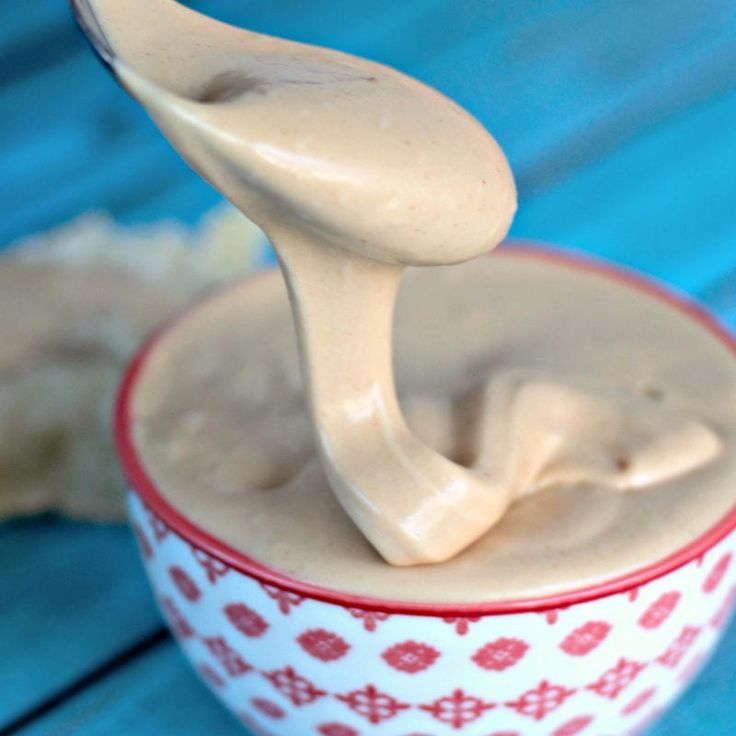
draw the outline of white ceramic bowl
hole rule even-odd
[[[736,598],[736,509],[689,546],[622,578],[543,599],[468,605],[430,605],[362,598],[294,580],[247,557],[194,525],[167,502],[143,468],[130,434],[129,401],[149,356],[157,349],[155,336],[132,363],[121,388],[116,417],[117,448],[130,483],[129,510],[151,584],[164,614],[188,658],[212,691],[255,735],[296,736],[550,736],[639,734],[688,684],[713,649]],[[631,274],[565,256],[566,262],[635,285],[699,322],[736,352],[734,340],[698,308]],[[561,259],[540,250],[538,257]]]

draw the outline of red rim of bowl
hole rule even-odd
[[[122,380],[114,412],[114,432],[120,462],[132,488],[146,506],[169,527],[192,545],[247,576],[301,595],[348,608],[428,616],[461,617],[547,611],[566,607],[629,590],[667,574],[701,556],[736,527],[736,506],[701,536],[664,558],[618,577],[572,590],[534,598],[462,604],[395,601],[343,592],[293,578],[251,558],[202,529],[176,510],[159,491],[142,464],[132,438],[131,403],[135,388],[148,359],[162,338],[199,306],[199,302],[159,328],[144,345],[130,364]],[[699,324],[723,343],[736,356],[736,338],[701,306],[638,273],[581,254],[561,251],[526,241],[511,241],[493,255],[534,258],[592,273],[644,292],[676,309]]]

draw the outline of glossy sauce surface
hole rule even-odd
[[[473,461],[479,435],[476,396],[488,375],[555,377],[555,385],[594,388],[634,394],[676,417],[697,415],[716,431],[726,449],[706,466],[638,492],[619,493],[603,482],[554,482],[560,466],[550,463],[539,469],[552,487],[516,501],[498,524],[477,542],[447,563],[403,568],[386,565],[337,503],[317,457],[305,402],[286,290],[277,272],[262,276],[203,305],[163,339],[146,363],[133,398],[134,438],[144,466],[169,502],[204,529],[248,555],[297,578],[341,590],[399,600],[439,602],[476,602],[534,597],[611,579],[673,553],[710,528],[736,503],[736,361],[727,347],[693,320],[651,297],[607,278],[534,259],[499,253],[472,263],[446,268],[409,270],[399,292],[395,329],[395,368],[401,406],[414,432],[437,451],[460,462]]]
[[[553,486],[595,483],[616,492],[647,488],[711,462],[721,452],[721,439],[697,414],[675,413],[627,388],[613,388],[599,379],[567,380],[520,365],[474,377],[475,385],[465,387],[465,413],[475,429],[473,448],[452,459],[437,451],[408,424],[396,399],[391,352],[391,331],[396,292],[404,267],[459,263],[495,247],[505,235],[515,209],[515,188],[505,156],[490,135],[469,115],[435,91],[387,67],[336,52],[272,38],[217,23],[169,0],[92,0],[89,20],[117,78],[145,107],[176,148],[204,176],[266,231],[276,248],[284,272],[297,333],[302,371],[317,453],[326,478],[342,508],[386,561],[401,566],[448,560],[476,541],[501,519],[515,500]],[[174,380],[183,388],[186,366],[179,366]],[[536,310],[551,308],[539,300]],[[522,299],[537,297],[522,290]]]

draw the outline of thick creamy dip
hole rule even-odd
[[[497,520],[513,498],[512,488],[455,465],[428,448],[407,427],[395,399],[389,342],[395,295],[404,264],[423,265],[463,261],[496,246],[506,233],[517,204],[513,179],[503,152],[477,121],[439,93],[387,67],[333,51],[262,36],[212,21],[170,0],[94,0],[86,4],[85,24],[121,82],[146,108],[185,159],[265,230],[276,247],[289,287],[310,408],[321,460],[338,500],[380,553],[394,565],[446,560],[473,541]]]
[[[132,402],[134,441],[145,468],[168,501],[205,530],[246,554],[296,578],[350,592],[393,599],[441,602],[479,602],[541,595],[607,580],[669,555],[714,525],[736,502],[736,360],[727,347],[694,320],[638,290],[591,273],[526,257],[499,253],[469,264],[437,269],[411,269],[399,291],[395,336],[395,367],[401,405],[418,435],[449,458],[472,459],[478,431],[466,400],[489,375],[520,371],[554,377],[559,384],[595,384],[630,392],[673,413],[700,416],[719,434],[727,450],[707,466],[641,492],[621,494],[600,483],[564,484],[517,501],[497,525],[467,550],[441,565],[392,567],[379,557],[335,500],[316,456],[303,391],[286,291],[277,272],[262,276],[215,297],[189,315],[162,339],[143,367]]]
[[[462,407],[453,412],[453,420],[473,427],[475,444],[448,458],[407,423],[396,397],[391,352],[391,329],[396,292],[404,267],[459,263],[497,246],[507,231],[515,209],[515,190],[509,166],[496,142],[472,117],[435,91],[387,67],[339,53],[258,35],[212,21],[170,0],[94,0],[86,4],[86,24],[119,80],[146,108],[185,159],[266,230],[280,256],[295,322],[305,391],[320,464],[340,506],[385,560],[399,566],[449,560],[484,535],[518,498],[555,486],[594,483],[618,492],[647,488],[709,464],[721,453],[721,438],[700,414],[670,408],[626,387],[613,387],[594,372],[575,379],[520,364],[474,377],[475,384],[463,386]],[[285,461],[250,448],[253,465],[284,466]],[[174,382],[186,390],[178,367]],[[462,293],[470,286],[457,281],[455,288]],[[228,371],[244,370],[236,360]],[[539,299],[536,310],[551,308]],[[240,319],[253,320],[245,308]]]

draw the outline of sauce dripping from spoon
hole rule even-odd
[[[543,468],[554,467],[553,478],[569,480],[594,479],[625,490],[638,485],[619,481],[634,465],[640,485],[668,476],[669,471],[651,451],[652,442],[670,452],[675,445],[687,455],[675,472],[701,464],[717,454],[718,440],[707,427],[639,402],[632,413],[629,399],[607,398],[605,405],[586,389],[532,381],[489,382],[486,392],[486,444],[472,467],[463,467],[429,448],[407,426],[396,398],[391,357],[392,316],[403,267],[459,263],[491,250],[506,236],[516,207],[515,187],[508,163],[497,143],[474,118],[436,91],[388,67],[334,51],[269,37],[219,23],[169,0],[76,0],[73,5],[83,28],[118,80],[146,109],[184,159],[264,230],[275,247],[286,279],[299,340],[301,362],[319,455],[332,489],[348,514],[386,561],[398,566],[442,561],[452,557],[489,530],[516,497],[545,486]],[[601,416],[605,425],[642,440],[623,467],[607,468],[608,456],[570,452],[576,442],[597,447],[595,433]],[[559,412],[539,411],[552,396]]]

